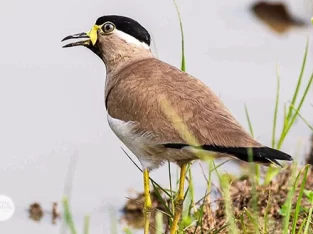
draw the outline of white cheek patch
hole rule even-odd
[[[148,45],[145,43],[140,41],[134,37],[117,29],[115,29],[113,33],[114,34],[118,36],[120,38],[128,43],[135,45],[139,47],[142,47],[149,50],[150,49]]]

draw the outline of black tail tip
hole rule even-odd
[[[293,157],[288,154],[279,150],[274,149],[267,147],[263,147],[259,148],[254,148],[256,154],[258,159],[262,162],[260,163],[274,164],[279,166],[282,167],[282,166],[277,160],[289,161],[293,161]]]

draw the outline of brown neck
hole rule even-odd
[[[123,67],[130,65],[132,63],[145,59],[154,57],[150,49],[145,48],[144,46],[140,46],[134,45],[125,42],[123,43],[107,43],[110,45],[102,49],[101,54],[100,56],[104,63],[105,63],[106,67],[107,76],[115,74],[120,71]]]
[[[146,59],[152,58],[154,57],[150,49],[148,49],[142,46],[138,46],[130,44],[122,43],[106,43],[107,46],[103,48],[100,54],[100,58],[102,59],[106,66],[106,71],[105,94],[106,99],[108,94],[108,93],[120,80],[117,74],[124,68],[136,62]]]

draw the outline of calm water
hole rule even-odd
[[[2,33],[0,48],[0,143],[0,194],[6,194],[14,200],[16,207],[15,215],[8,221],[0,224],[0,233],[25,233],[42,234],[59,233],[60,225],[52,226],[48,216],[38,224],[28,220],[26,210],[30,203],[37,201],[50,210],[52,201],[59,201],[64,193],[64,183],[71,158],[75,157],[77,161],[72,187],[72,208],[78,228],[82,228],[83,215],[91,213],[91,233],[109,233],[110,227],[109,208],[120,210],[130,189],[140,191],[142,187],[142,176],[120,149],[121,144],[108,127],[104,108],[103,91],[105,70],[103,65],[98,58],[84,48],[62,49],[60,41],[63,37],[73,33],[89,30],[98,16],[105,14],[119,14],[131,16],[143,24],[151,33],[156,44],[158,55],[161,59],[176,66],[180,64],[180,33],[174,6],[171,1],[118,0],[114,1],[95,0],[87,4],[83,0],[51,1],[47,2],[36,0],[22,1],[12,0],[0,9],[0,26]],[[248,12],[249,0],[211,1],[179,1],[185,29],[187,68],[188,72],[201,79],[219,95],[239,121],[247,128],[243,106],[245,102],[249,108],[256,138],[265,144],[270,144],[276,83],[275,68],[279,63],[281,75],[281,106],[289,100],[295,87],[307,36],[312,33],[312,29],[294,29],[283,35],[275,35]],[[310,132],[306,126],[299,120],[286,141],[283,149],[294,155],[300,146],[302,154],[307,151],[307,142]],[[194,166],[194,173],[197,189],[197,196],[201,196],[205,185],[199,165],[197,162]],[[168,185],[167,168],[164,167],[152,173],[153,178],[165,186]],[[302,113],[310,122],[313,112],[311,92]],[[313,52],[309,50],[308,67],[305,74],[306,81],[312,69]],[[222,169],[232,172],[236,171],[230,164]]]

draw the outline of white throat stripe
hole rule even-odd
[[[128,43],[130,43],[139,47],[144,47],[142,48],[150,49],[148,45],[146,43],[142,42],[141,42],[137,39],[136,38],[117,29],[114,32],[115,36],[116,35]]]

